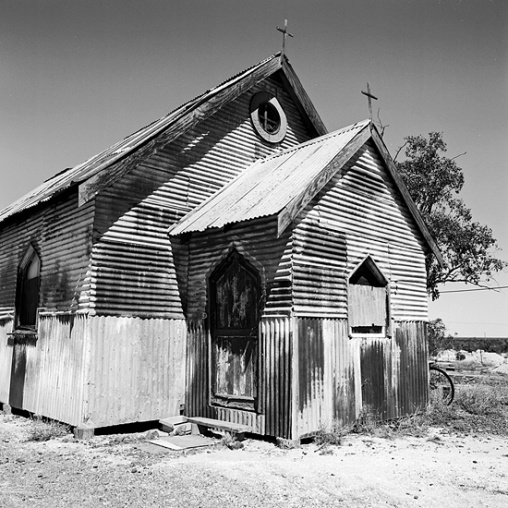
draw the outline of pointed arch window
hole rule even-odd
[[[35,329],[37,318],[37,310],[39,303],[40,275],[41,261],[34,247],[30,244],[19,266],[18,273],[16,304],[16,322],[17,328]]]
[[[390,325],[389,285],[387,280],[372,258],[368,256],[354,271],[349,279],[348,298],[349,327],[351,336],[386,336],[390,334]]]

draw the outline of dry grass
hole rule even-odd
[[[429,429],[439,427],[454,432],[469,434],[483,434],[508,435],[508,377],[496,376],[491,376],[486,378],[481,378],[481,382],[470,382],[465,385],[456,385],[455,401],[450,405],[446,405],[441,398],[432,398],[425,410],[388,422],[382,422],[378,416],[371,411],[363,411],[359,418],[353,425],[345,426],[335,422],[330,429],[323,428],[314,438],[317,445],[340,445],[347,434],[352,432],[391,439],[404,436],[421,437],[428,437]]]
[[[342,425],[339,421],[335,420],[330,428],[323,426],[315,436],[314,441],[318,446],[323,446],[334,445],[338,446],[341,445],[344,437],[345,436],[353,431],[352,425]]]
[[[65,436],[70,434],[71,430],[70,426],[61,423],[56,421],[40,417],[35,416],[32,418],[33,424],[28,434],[27,441],[47,441],[51,439]]]
[[[231,434],[227,432],[226,432],[222,438],[219,443],[219,447],[226,447],[232,450],[240,449],[244,447],[244,446],[243,442],[239,441],[236,437]]]
[[[473,415],[494,415],[502,413],[508,407],[508,382],[501,378],[491,378],[486,379],[481,383],[470,383],[460,386],[456,399],[457,405],[465,411]]]

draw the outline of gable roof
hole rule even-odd
[[[73,186],[79,185],[79,202],[81,206],[137,163],[135,159],[129,163],[112,166],[116,163],[127,159],[164,132],[170,135],[165,138],[166,144],[182,134],[255,85],[280,70],[287,89],[304,117],[317,134],[321,135],[327,132],[323,123],[285,55],[277,53],[202,94],[145,127],[139,130],[79,165],[62,171],[16,201],[0,211],[0,222],[13,215],[45,201]]]
[[[187,215],[168,230],[171,236],[223,227],[227,225],[262,217],[277,216],[277,235],[280,236],[291,222],[314,197],[368,140],[372,139],[378,148],[395,183],[431,251],[441,260],[441,255],[427,227],[423,221],[401,178],[396,169],[381,138],[371,120],[365,120],[255,162],[231,182]]]

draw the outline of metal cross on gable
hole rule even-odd
[[[292,37],[294,37],[294,35],[288,32],[287,29],[287,19],[286,19],[284,24],[284,28],[281,28],[278,26],[275,28],[283,34],[282,47],[282,55],[286,54],[285,53],[285,44],[286,38],[287,36]]]
[[[361,93],[368,97],[368,101],[369,115],[371,121],[372,119],[372,99],[377,100],[379,99],[371,93],[370,86],[368,82],[367,84],[367,92],[366,92],[362,90]]]

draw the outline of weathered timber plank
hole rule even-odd
[[[208,418],[200,417],[187,417],[187,421],[196,425],[204,427],[219,429],[235,433],[239,433],[252,432],[252,428],[246,425],[230,422]]]

